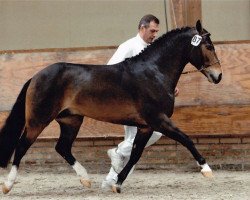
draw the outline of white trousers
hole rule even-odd
[[[137,127],[128,126],[124,126],[125,131],[125,135],[124,139],[125,140],[118,144],[118,146],[116,152],[120,155],[126,158],[124,159],[128,162],[129,159],[131,154],[133,144],[137,131]],[[146,145],[146,147],[147,147],[153,144],[161,138],[162,134],[159,132],[153,132],[153,133]],[[116,181],[117,181],[117,174],[111,166],[109,173],[106,177],[106,180],[110,180],[112,179]],[[130,173],[131,174],[133,169],[132,168]]]
[[[118,144],[118,147],[116,151],[118,154],[124,156],[125,158],[129,158],[131,154],[132,148],[133,143],[137,132],[137,127],[129,126],[124,126],[125,132],[125,134],[124,141]],[[147,147],[153,144],[161,138],[162,134],[158,132],[153,132],[152,136],[151,137],[147,143],[146,146]]]

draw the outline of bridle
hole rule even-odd
[[[202,65],[201,69],[198,70],[198,69],[187,71],[181,73],[183,74],[188,74],[198,72],[200,72],[218,63],[220,64],[220,60],[218,60],[208,65]]]
[[[205,64],[204,63],[200,69],[198,69],[187,71],[181,73],[183,74],[188,74],[197,72],[201,72],[206,69],[218,63],[220,64],[220,60],[217,59],[216,61],[212,63],[207,65]],[[207,33],[200,35],[202,37],[202,41],[206,35],[209,35],[209,33]],[[191,55],[193,50],[195,46],[193,46],[191,50],[190,55]]]

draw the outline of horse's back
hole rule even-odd
[[[75,64],[67,63],[56,63],[42,70],[33,77],[27,95],[27,104],[32,105],[30,108],[30,113],[44,117],[44,121],[49,120],[45,117],[50,116],[54,118],[62,111],[66,109],[70,109],[72,113],[87,116],[98,120],[116,123],[122,123],[122,121],[128,121],[140,118],[134,101],[130,91],[123,87],[123,79],[124,74],[122,66],[94,65]]]

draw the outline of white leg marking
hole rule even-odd
[[[203,164],[204,165],[199,165],[199,163],[197,163],[199,167],[200,166],[202,168],[201,171],[202,175],[209,178],[213,177],[213,174],[211,169],[207,163]]]
[[[72,166],[75,171],[76,171],[77,175],[81,177],[80,180],[81,184],[86,187],[90,188],[91,186],[91,181],[90,181],[86,170],[80,163],[76,161],[73,166]]]
[[[8,193],[11,189],[12,188],[17,177],[17,166],[13,165],[9,174],[8,173],[7,181],[4,182],[3,190],[6,190],[2,192],[6,193],[4,192]]]
[[[77,161],[76,161],[73,166],[72,166],[75,171],[76,171],[77,175],[85,179],[89,180],[89,177],[87,172],[85,168]]]
[[[206,162],[204,165],[200,165],[202,169],[201,168],[201,172],[212,172],[212,171],[208,164]]]

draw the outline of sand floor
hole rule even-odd
[[[124,182],[121,194],[116,194],[109,191],[102,191],[100,187],[101,183],[105,176],[105,174],[90,174],[92,182],[92,188],[88,189],[85,188],[80,184],[79,179],[73,172],[63,172],[55,169],[51,172],[34,171],[25,169],[27,170],[20,170],[17,182],[14,186],[10,193],[6,195],[0,193],[0,199],[6,200],[8,199],[12,200],[19,199],[27,200],[44,199],[56,199],[60,200],[67,199],[103,200],[107,199],[111,200],[116,199],[129,200],[133,199],[144,200],[150,199],[181,200],[197,200],[205,199],[218,200],[229,200],[233,199],[238,200],[245,200],[250,199],[250,171],[221,171],[219,170],[214,172],[214,178],[210,179],[204,178],[199,172],[180,172],[161,170],[150,171],[137,170]],[[7,170],[0,169],[0,182],[4,181],[8,172]]]

